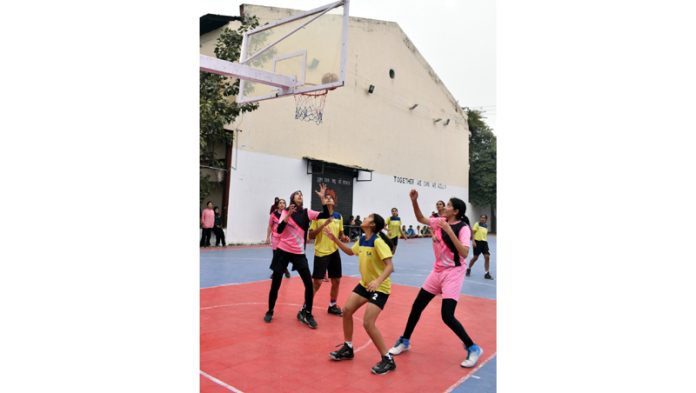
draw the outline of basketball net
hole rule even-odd
[[[302,93],[293,95],[296,106],[295,119],[311,122],[315,122],[317,125],[322,123],[323,117],[323,111],[328,90],[324,89],[313,92]]]

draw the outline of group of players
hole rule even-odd
[[[458,198],[451,198],[446,205],[442,200],[437,203],[438,213],[428,218],[423,215],[418,204],[418,192],[412,189],[409,194],[416,220],[434,229],[432,239],[435,258],[433,269],[421,287],[412,306],[404,331],[392,348],[387,348],[383,338],[375,323],[389,298],[391,287],[390,275],[394,270],[392,259],[396,249],[401,228],[397,208],[391,209],[392,216],[386,220],[376,213],[370,214],[361,224],[362,236],[350,247],[344,243],[350,241],[343,231],[342,216],[334,210],[337,200],[335,192],[322,184],[317,194],[322,202],[322,212],[304,208],[302,191],[291,193],[289,206],[284,199],[276,198],[269,219],[269,236],[273,251],[271,284],[268,310],[264,317],[265,322],[271,323],[283,275],[289,275],[288,267],[291,262],[304,284],[304,305],[297,315],[298,320],[313,329],[318,328],[312,312],[314,294],[320,287],[327,272],[331,282],[329,313],[343,317],[344,342],[339,350],[329,353],[330,358],[337,361],[353,359],[353,314],[367,303],[363,319],[366,332],[380,353],[381,359],[371,370],[373,374],[385,374],[397,368],[393,357],[411,349],[410,338],[423,311],[436,295],[442,295],[442,320],[461,340],[467,353],[466,359],[460,363],[461,367],[470,368],[475,366],[483,351],[469,336],[454,314],[464,279],[471,271],[465,267],[472,238],[472,229],[466,214],[466,203]],[[339,249],[348,255],[358,256],[361,279],[341,309],[336,303],[342,273]],[[310,274],[305,248],[306,238],[315,239],[314,274]],[[484,239],[475,240],[476,250],[482,253],[485,244],[486,278],[490,278],[487,246]],[[484,221],[476,224],[482,228],[486,226]],[[387,227],[389,234],[382,232]]]

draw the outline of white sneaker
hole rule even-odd
[[[400,337],[395,344],[393,348],[391,348],[388,352],[393,355],[398,355],[410,349],[410,345],[409,341],[404,339]]]
[[[467,358],[461,363],[461,367],[468,368],[474,367],[480,357],[483,353],[483,349],[476,345],[474,345],[469,348]]]

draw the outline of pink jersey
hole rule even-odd
[[[271,213],[269,219],[269,225],[270,225],[272,229],[271,236],[271,244],[273,251],[277,248],[280,236],[277,232],[277,228],[280,221],[279,222],[279,217],[278,217],[273,213]]]
[[[214,226],[215,218],[215,214],[213,209],[205,208],[202,213],[201,223],[203,228],[213,228]]]
[[[304,254],[305,237],[306,235],[302,228],[294,221],[292,217],[289,217],[286,226],[281,234],[280,234],[277,248],[292,254]],[[310,221],[316,220],[320,212],[314,211],[310,209],[307,209],[307,213]],[[282,222],[288,214],[287,210],[283,210],[278,222]]]
[[[447,219],[443,217],[430,217],[429,220],[433,233],[432,240],[435,257],[434,270],[439,272],[445,269],[455,267],[454,254],[442,239],[443,233],[438,223]],[[469,226],[465,225],[460,230],[458,236],[459,241],[466,247],[470,247],[470,242],[471,230]],[[461,266],[466,266],[466,258],[460,255],[459,257]]]

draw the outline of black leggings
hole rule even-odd
[[[304,304],[306,305],[306,309],[311,312],[313,304],[314,291],[310,272],[307,267],[302,267],[297,270],[303,282],[305,290],[304,295]],[[269,311],[273,311],[274,309],[278,294],[278,291],[281,285],[284,272],[282,271],[274,271],[272,277],[272,282],[269,294]]]
[[[459,321],[454,317],[454,313],[457,303],[455,299],[443,299],[441,311],[441,316],[443,321],[462,341],[465,345],[467,349],[474,344]],[[436,295],[428,292],[421,288],[412,306],[407,323],[406,327],[402,336],[409,340],[423,311],[429,303]]]

